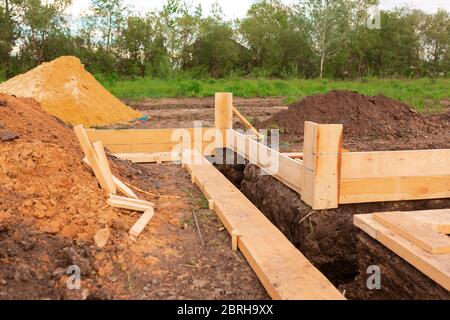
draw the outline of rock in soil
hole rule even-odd
[[[96,245],[99,249],[102,249],[106,244],[107,243],[110,236],[110,232],[109,228],[104,228],[102,229],[98,230],[94,237],[94,241]]]
[[[7,131],[3,131],[1,132],[0,133],[0,140],[1,142],[5,142],[12,141],[18,138],[19,138],[19,134],[12,132]]]

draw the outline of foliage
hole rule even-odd
[[[72,23],[66,18],[71,0],[1,0],[0,5],[0,77],[8,77],[32,68],[44,61],[48,61],[62,55],[77,55],[92,73],[124,78],[151,77],[170,79],[189,76],[196,79],[229,77],[278,78],[336,78],[340,79],[370,77],[447,77],[450,69],[450,14],[442,9],[433,14],[402,8],[381,12],[381,29],[371,29],[367,27],[370,6],[376,4],[378,0],[299,0],[296,4],[286,5],[278,0],[259,0],[252,4],[243,19],[227,20],[216,2],[209,15],[205,16],[200,6],[192,6],[188,0],[166,0],[162,9],[144,13],[134,12],[125,5],[123,0],[91,0],[90,10]]]

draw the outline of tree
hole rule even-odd
[[[124,20],[124,15],[127,14],[122,0],[92,0],[92,9],[94,13],[94,16],[97,20],[97,28],[101,31],[104,43],[106,47],[105,49],[108,54],[110,54],[111,44],[115,35],[118,34],[120,27]]]
[[[251,6],[245,18],[239,21],[240,25],[239,31],[243,44],[250,49],[251,57],[251,66],[263,72],[267,76],[281,76],[287,73],[298,75],[298,69],[307,69],[310,52],[307,43],[305,31],[302,24],[303,17],[299,15],[294,15],[291,9],[278,1],[270,0],[264,0],[256,3]]]
[[[42,2],[39,0],[23,0],[19,1],[16,1],[21,13],[20,17],[22,28],[22,32],[27,38],[23,47],[25,52],[29,53],[30,57],[35,63],[36,65],[40,64],[43,60],[46,43],[49,34],[56,32],[63,28],[62,25],[64,21],[64,11],[70,4],[72,0],[57,0],[46,2]]]
[[[325,63],[333,57],[340,49],[347,40],[347,36],[350,30],[351,14],[351,1],[343,0],[305,0],[300,2],[299,7],[299,11],[305,15],[305,19],[308,23],[307,29],[309,34],[310,48],[319,59],[320,70],[319,75],[323,79]]]
[[[447,11],[440,9],[433,15],[426,15],[425,19],[423,19],[422,33],[423,51],[425,60],[429,63],[433,73],[437,73],[442,70],[448,70],[450,57],[450,16]]]
[[[199,30],[197,38],[194,43],[185,47],[183,58],[183,63],[182,67],[185,69],[193,69],[206,72],[213,77],[222,77],[228,75],[233,71],[237,70],[244,67],[248,59],[248,49],[237,42],[234,38],[234,34],[231,23],[223,20],[223,13],[217,4],[213,6],[211,16],[200,20],[199,25]]]

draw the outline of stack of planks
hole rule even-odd
[[[82,125],[74,126],[75,133],[79,141],[85,155],[84,162],[91,167],[101,187],[109,196],[107,203],[111,206],[136,211],[144,212],[132,227],[129,232],[130,236],[134,237],[138,237],[152,218],[154,214],[154,208],[155,204],[147,201],[138,199],[137,195],[132,190],[116,177],[112,174],[104,149],[102,142],[98,141],[91,143],[85,129]],[[117,189],[126,197],[116,196]]]
[[[354,215],[354,224],[359,228],[391,250],[447,290],[450,291],[450,238],[446,235],[450,233],[450,209],[443,209],[439,210],[435,210],[404,212],[389,212],[369,214]]]

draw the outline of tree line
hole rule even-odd
[[[287,78],[292,77],[311,78],[318,77],[341,78],[372,77],[445,77],[450,75],[450,14],[442,8],[433,14],[405,8],[380,11],[378,16],[371,15],[371,10],[378,0],[300,0],[294,5],[287,6],[277,0],[259,0],[250,7],[243,19],[228,20],[217,3],[212,6],[210,14],[205,15],[201,6],[193,6],[183,0],[167,0],[162,9],[139,14],[125,6],[122,0],[91,0],[90,11],[73,21],[68,19],[67,11],[72,0],[0,0],[0,78],[7,78],[63,55],[78,56],[92,73],[121,77],[153,77],[166,78],[182,75],[193,78],[208,77],[268,77]],[[379,28],[370,28],[371,19],[378,19]]]

